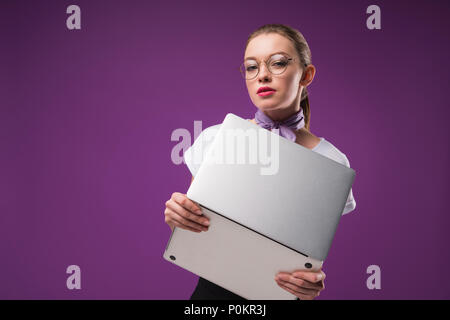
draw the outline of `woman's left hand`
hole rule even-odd
[[[302,300],[311,300],[319,296],[320,292],[325,288],[324,284],[325,274],[322,270],[316,272],[300,270],[298,270],[291,273],[280,272],[276,275],[275,280],[281,288],[286,290],[296,296]]]

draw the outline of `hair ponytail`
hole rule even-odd
[[[305,87],[302,93],[302,96],[305,96],[301,99],[300,103],[300,107],[302,108],[305,119],[305,130],[306,128],[309,132],[310,130],[310,110],[309,99],[308,95],[307,88]]]

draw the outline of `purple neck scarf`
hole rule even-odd
[[[276,133],[290,140],[295,142],[296,138],[295,130],[302,128],[305,124],[304,119],[304,115],[301,107],[299,111],[288,118],[282,121],[274,121],[260,110],[258,110],[255,115],[255,120],[257,124],[263,128],[270,130],[275,129],[279,129]]]

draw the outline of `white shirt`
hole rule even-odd
[[[221,124],[217,124],[209,127],[203,130],[191,146],[183,154],[184,161],[193,176],[195,176],[202,162],[203,158],[211,144],[213,140],[214,135],[219,129]],[[339,150],[331,143],[324,138],[320,137],[321,142],[311,150],[321,154],[335,161],[348,167],[350,167],[349,161],[344,153]],[[356,205],[351,188],[342,215],[346,214],[354,210]],[[201,147],[202,152],[198,153],[199,157],[194,161],[193,155],[197,153],[194,150]]]

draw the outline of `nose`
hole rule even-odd
[[[270,79],[271,74],[267,67],[267,66],[265,63],[261,62],[260,64],[260,68],[259,72],[258,77],[259,82],[263,82],[271,80]]]

